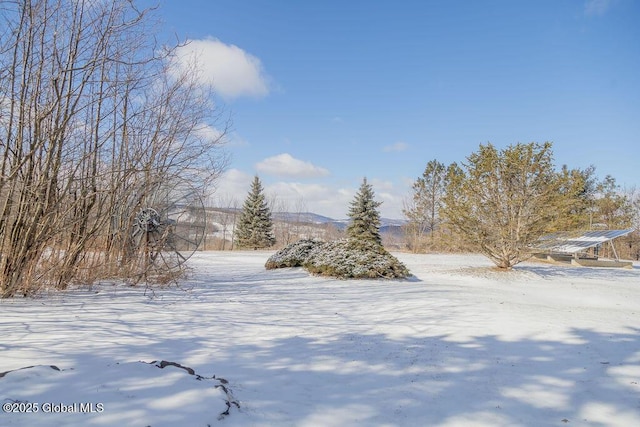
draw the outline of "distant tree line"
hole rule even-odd
[[[623,192],[613,177],[608,175],[600,181],[596,178],[594,165],[584,169],[570,169],[565,165],[558,170],[553,161],[552,143],[514,144],[502,150],[496,149],[492,144],[480,145],[479,150],[469,155],[464,162],[445,165],[435,160],[428,162],[424,172],[414,183],[412,196],[405,204],[404,213],[408,221],[405,230],[408,248],[415,252],[453,250],[477,250],[488,256],[498,267],[509,268],[530,256],[529,246],[545,233],[556,231],[589,230],[599,228],[614,229],[638,226],[640,211],[640,199],[635,191]],[[627,240],[627,255],[633,256],[634,244],[637,251],[638,237],[636,233]]]

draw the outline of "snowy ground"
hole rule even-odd
[[[416,276],[408,281],[337,280],[310,276],[302,269],[263,270],[270,252],[197,253],[190,261],[195,270],[181,288],[147,291],[115,284],[28,300],[0,301],[0,400],[14,410],[38,409],[38,413],[0,413],[1,426],[411,426],[627,426],[640,425],[640,267],[630,270],[590,269],[527,263],[508,273],[493,272],[483,256],[396,254]],[[163,360],[184,366],[155,367]],[[220,417],[230,403],[229,415]]]

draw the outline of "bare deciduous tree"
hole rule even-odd
[[[2,2],[0,18],[6,25],[0,31],[0,192],[0,297],[33,293],[43,286],[62,288],[73,282],[84,282],[127,272],[135,258],[131,254],[129,236],[131,223],[142,195],[161,182],[187,179],[203,189],[220,171],[225,161],[217,148],[225,131],[218,131],[213,138],[203,130],[220,118],[208,92],[198,84],[194,73],[177,73],[171,65],[171,49],[157,49],[148,24],[151,10],[139,10],[129,1],[100,2],[85,0],[26,0],[17,2]]]
[[[403,212],[408,221],[404,228],[405,233],[409,240],[410,247],[413,252],[420,252],[423,248],[423,243],[424,237],[429,233],[431,246],[433,246],[436,228],[441,221],[439,212],[441,203],[445,190],[446,168],[444,165],[436,160],[432,160],[427,164],[423,173],[413,184],[413,191],[412,198],[405,202]]]
[[[225,197],[220,197],[214,202],[215,208],[213,208],[214,212],[211,219],[219,225],[220,242],[216,249],[224,250],[228,249],[233,250],[234,245],[236,221],[239,213],[239,203],[237,199],[231,196],[223,196]]]

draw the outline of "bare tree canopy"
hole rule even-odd
[[[227,125],[215,129],[221,118],[209,91],[197,84],[194,69],[178,73],[172,63],[172,48],[156,45],[150,25],[151,10],[138,10],[131,1],[49,0],[0,2],[0,125],[0,296],[33,293],[43,286],[65,287],[71,282],[87,282],[115,274],[125,274],[135,258],[131,253],[128,236],[133,216],[143,195],[160,182],[166,183],[176,179],[185,180],[202,189],[221,172],[225,159],[219,148]]]

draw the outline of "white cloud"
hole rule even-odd
[[[376,200],[382,202],[382,204],[379,209],[382,217],[397,219],[400,219],[404,217],[402,212],[403,202],[409,191],[409,188],[398,189],[396,185],[391,181],[374,178],[370,180],[370,181],[375,193]],[[403,182],[401,187],[406,187]]]
[[[237,46],[227,44],[213,38],[198,40],[189,40],[187,44],[176,49],[175,56],[175,63],[182,71],[187,70],[195,62],[198,69],[201,83],[212,86],[215,92],[224,98],[231,99],[244,96],[257,97],[266,96],[269,92],[268,82],[260,60]]]
[[[232,168],[223,173],[214,185],[213,193],[208,204],[216,205],[222,207],[234,200],[241,205],[250,189],[250,186],[254,176],[246,173],[237,169]]]
[[[297,159],[287,153],[277,155],[267,158],[256,164],[256,169],[260,172],[273,175],[300,178],[308,178],[319,177],[329,175],[329,171],[321,167],[314,165],[309,162]]]
[[[391,181],[378,179],[379,178],[374,178],[368,181],[372,186],[374,189],[374,191],[391,191],[394,189],[394,185]]]
[[[235,132],[230,132],[227,136],[226,141],[226,145],[229,147],[247,147],[251,145],[247,140],[242,137],[239,133]]]
[[[196,134],[202,138],[208,140],[212,141],[216,141],[224,137],[223,132],[216,128],[207,124],[203,124],[195,130]]]
[[[347,190],[336,190],[329,186],[311,183],[285,182],[281,181],[268,184],[263,180],[263,187],[268,200],[274,202],[274,209],[294,211],[302,207],[307,211],[339,219],[345,218],[349,203],[355,193]],[[253,176],[237,169],[230,169],[217,180],[215,192],[208,202],[209,206],[226,207],[232,206],[241,207],[249,191]]]
[[[584,11],[586,15],[593,16],[598,15],[602,15],[608,11],[614,2],[614,0],[587,0],[585,4]]]
[[[398,152],[407,150],[409,146],[407,143],[401,142],[396,142],[396,143],[383,147],[383,151],[387,152],[396,151]]]
[[[289,201],[293,201],[301,199],[315,201],[312,203],[316,203],[319,200],[330,197],[331,193],[332,193],[329,187],[318,184],[307,184],[295,182],[285,182],[282,181],[269,185],[266,190],[276,196],[277,198]]]
[[[239,133],[227,130],[223,131],[213,126],[207,124],[203,124],[195,129],[195,134],[199,137],[205,140],[214,141],[223,143],[227,147],[245,147],[250,145]]]
[[[309,184],[294,182],[284,182],[280,181],[270,185],[266,186],[265,190],[270,196],[275,197],[278,202],[281,202],[281,207],[287,208],[293,210],[300,201],[304,202],[305,209],[311,212],[337,219],[341,219],[346,218],[349,204],[355,193],[351,191],[343,189],[335,189],[329,186],[317,184]]]
[[[401,178],[401,182],[403,186],[407,188],[408,190],[412,188],[413,184],[416,182],[417,176],[416,178],[412,178],[405,176]]]
[[[304,210],[336,219],[346,219],[350,205],[362,181],[354,181],[352,186],[344,186],[338,183],[332,184],[307,183],[284,181],[269,182],[263,179],[262,183],[268,200],[275,201],[275,210],[287,209],[293,211],[304,205]],[[222,175],[216,183],[216,191],[208,203],[214,206],[226,207],[231,206],[241,207],[249,191],[254,176],[237,169],[230,169]],[[381,217],[402,219],[403,199],[408,195],[408,187],[401,185],[399,186],[390,181],[373,178],[368,180],[374,188],[376,200],[383,202],[380,208]]]

